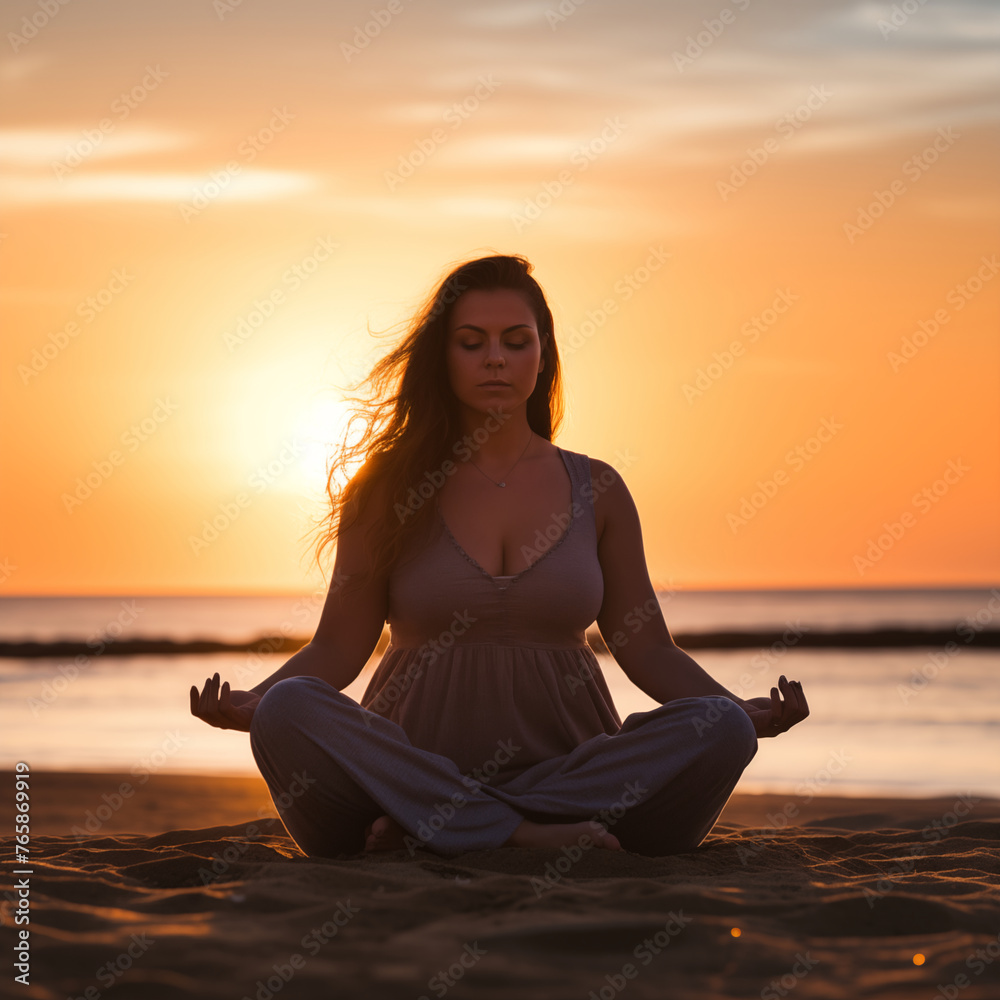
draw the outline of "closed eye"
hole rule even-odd
[[[520,343],[508,343],[507,346],[513,349],[518,350],[522,349],[528,346],[528,342],[524,342]],[[478,349],[483,345],[477,344],[463,344],[462,347],[467,350],[474,350]]]

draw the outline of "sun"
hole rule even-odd
[[[356,405],[333,392],[318,394],[304,403],[293,424],[293,437],[302,453],[295,474],[302,491],[308,493],[323,493],[328,477],[328,463],[342,443]],[[357,421],[351,435],[353,441],[357,438],[359,430]],[[352,476],[356,470],[352,467],[348,471]]]

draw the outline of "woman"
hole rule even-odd
[[[769,696],[743,701],[722,687],[672,642],[648,576],[636,508],[620,475],[606,463],[552,444],[561,415],[559,363],[550,308],[523,257],[495,256],[471,261],[449,273],[415,321],[409,336],[373,369],[372,381],[382,392],[393,378],[395,394],[373,407],[364,437],[342,454],[368,458],[340,495],[333,490],[335,464],[329,475],[330,527],[319,548],[338,537],[332,584],[313,640],[252,691],[231,691],[216,674],[191,692],[191,713],[212,725],[249,731],[252,750],[289,834],[308,856],[420,846],[445,856],[497,846],[602,848],[656,855],[692,850],[705,838],[757,748],[757,738],[777,735],[809,715],[801,684],[782,678]],[[595,619],[616,660],[634,683],[661,704],[621,722],[584,631]],[[359,705],[342,693],[368,662],[387,619],[392,637]],[[373,427],[388,413],[387,425],[376,437]]]

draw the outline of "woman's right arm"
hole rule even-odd
[[[370,658],[382,633],[388,609],[388,576],[384,572],[361,587],[346,587],[349,582],[365,570],[369,557],[363,536],[382,507],[376,502],[369,505],[370,516],[360,518],[339,534],[333,575],[320,620],[312,640],[286,661],[284,665],[249,691],[229,691],[228,681],[219,686],[218,675],[207,679],[204,690],[199,694],[194,686],[191,692],[191,713],[213,726],[249,731],[250,720],[261,696],[278,681],[295,676],[317,676],[341,691],[355,680]]]

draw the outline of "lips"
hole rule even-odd
[[[494,386],[496,387],[509,386],[509,383],[494,380],[489,382],[480,383],[480,387]]]

